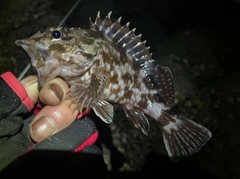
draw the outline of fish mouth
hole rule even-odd
[[[42,88],[42,86],[57,76],[58,76],[61,70],[61,68],[56,60],[53,60],[53,58],[48,52],[46,47],[42,45],[35,43],[33,40],[29,39],[25,39],[21,40],[18,40],[14,43],[18,46],[22,47],[28,55],[30,58],[30,62],[34,70],[37,72],[38,76],[38,80],[40,88]],[[57,66],[58,68],[55,67]]]
[[[14,43],[18,46],[21,46],[23,48],[30,58],[31,65],[35,68],[39,68],[44,66],[45,65],[45,61],[46,61],[44,57],[41,52],[42,51],[44,50],[38,49],[38,48],[34,43],[32,40],[26,39],[22,39],[24,40],[18,40]],[[46,58],[46,53],[44,54],[45,56]]]

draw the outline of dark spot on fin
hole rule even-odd
[[[107,101],[103,100],[101,100],[101,99],[97,101],[94,106],[93,109],[96,115],[102,119],[105,123],[111,123],[113,120],[114,110],[113,106],[109,103]]]
[[[141,129],[144,134],[147,135],[150,127],[149,121],[148,120],[142,111],[137,110],[133,109],[127,109],[124,105],[123,107],[124,111],[127,117],[132,120],[133,123],[136,128]]]
[[[210,131],[202,125],[198,124],[195,122],[188,119],[171,114],[169,111],[162,111],[162,115],[160,117],[158,121],[163,125],[162,131],[163,133],[163,137],[166,149],[170,158],[174,161],[176,161],[184,157],[189,156],[199,151],[203,145],[207,142],[212,135]]]
[[[90,78],[86,78],[81,81],[81,82],[71,86],[70,89],[68,96],[72,101],[72,102],[76,104],[81,113],[84,108],[86,108],[87,109],[93,107],[94,105],[101,97],[107,82],[109,78],[109,75],[107,71],[102,67],[96,67],[96,69],[94,69],[94,73],[92,73]]]

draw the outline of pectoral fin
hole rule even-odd
[[[113,120],[114,110],[113,106],[109,103],[107,101],[103,100],[101,100],[101,99],[97,101],[93,108],[94,111],[96,115],[100,117],[105,123],[111,123]]]
[[[89,108],[93,107],[96,102],[100,99],[103,93],[103,91],[109,78],[109,74],[104,68],[100,67],[93,69],[95,73],[86,72],[81,82],[70,87],[70,92],[68,96],[80,111],[81,113],[83,109],[84,108]]]

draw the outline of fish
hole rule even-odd
[[[160,132],[162,133],[166,151],[170,159],[174,161],[184,157],[187,157],[199,151],[212,136],[211,132],[204,126],[182,116],[175,114],[172,110],[175,99],[175,95],[172,72],[168,67],[158,65],[152,57],[152,54],[146,45],[146,41],[141,41],[141,34],[135,35],[136,27],[130,30],[129,23],[121,25],[121,17],[112,23],[111,16],[111,10],[102,20],[99,10],[94,22],[89,17],[90,25],[89,29],[83,29],[80,27],[51,27],[42,33],[40,31],[28,38],[21,40],[17,40],[15,43],[26,51],[29,56],[32,67],[37,72],[39,85],[42,86],[54,78],[59,77],[63,79],[69,86],[70,90],[67,96],[81,113],[84,109],[92,109],[99,118],[107,123],[113,122],[114,112],[113,104],[119,104],[128,118],[132,121],[134,126],[142,131],[147,136],[150,129],[149,118],[150,116],[160,124]]]

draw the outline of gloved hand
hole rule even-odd
[[[27,94],[25,89],[21,84],[10,72],[3,74],[0,78],[0,158],[0,178],[14,176],[20,176],[30,178],[31,175],[28,171],[34,172],[38,176],[46,176],[53,175],[54,177],[63,175],[64,174],[75,174],[85,175],[90,178],[94,177],[105,178],[106,171],[107,169],[103,159],[101,151],[95,144],[98,136],[98,132],[94,124],[90,118],[82,116],[79,116],[80,120],[76,120],[68,127],[40,142],[36,143],[30,138],[29,131],[29,126],[34,116],[34,112],[36,108]]]

